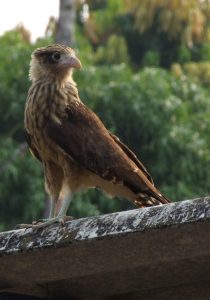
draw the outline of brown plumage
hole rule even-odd
[[[151,177],[144,166],[137,158],[133,152],[114,135],[109,132],[98,117],[80,100],[76,85],[72,78],[72,69],[82,67],[80,62],[71,48],[60,45],[53,45],[38,49],[33,52],[30,67],[30,77],[32,81],[32,85],[29,91],[25,111],[25,126],[28,143],[31,151],[43,164],[46,189],[52,198],[52,207],[49,221],[45,224],[50,224],[55,221],[63,220],[70,202],[71,195],[78,191],[92,187],[98,187],[113,196],[125,197],[140,207],[169,203],[170,201],[155,188]]]

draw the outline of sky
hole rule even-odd
[[[14,28],[18,24],[22,23],[31,33],[31,37],[33,42],[37,37],[43,36],[50,16],[58,17],[59,9],[59,0],[6,0],[4,1],[2,0],[0,14],[0,36],[6,31]]]

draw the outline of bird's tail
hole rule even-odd
[[[134,200],[134,204],[139,207],[150,207],[150,206],[166,204],[171,203],[171,200],[170,200],[156,188],[152,185],[152,189],[150,186],[150,190],[146,191],[148,192],[142,193],[142,192],[138,194],[137,195],[136,199]]]

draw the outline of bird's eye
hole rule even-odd
[[[51,57],[53,58],[51,59],[55,62],[58,62],[59,61],[61,56],[59,52],[54,52]]]

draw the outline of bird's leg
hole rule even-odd
[[[51,199],[51,203],[50,210],[49,218],[47,219],[40,219],[32,222],[32,224],[17,224],[15,227],[15,229],[23,229],[30,228],[34,227],[34,226],[39,224],[39,225],[44,223],[44,224],[55,217],[56,210],[56,206],[55,203],[57,202],[53,200],[55,199]]]
[[[51,161],[49,161],[44,163],[43,168],[44,166],[45,182],[45,187],[46,191],[50,197],[51,202],[50,205],[50,213],[48,218],[46,219],[42,219],[35,221],[31,224],[36,225],[37,225],[41,223],[45,223],[49,221],[51,219],[55,217],[56,213],[56,206],[59,201],[60,194],[61,188],[62,190],[63,178],[63,173],[60,167]]]
[[[50,219],[54,217],[55,217],[56,207],[55,203],[56,205],[56,200],[55,202],[52,198],[51,200],[51,204],[49,218]]]
[[[33,224],[33,229],[45,228],[46,227],[50,225],[58,222],[59,223],[64,224],[66,220],[66,213],[70,204],[71,200],[71,193],[69,192],[67,193],[66,193],[62,200],[61,205],[61,207],[57,215],[51,218],[50,218],[45,222],[40,224],[34,225]]]
[[[44,166],[45,180],[45,187],[46,191],[50,196],[51,199],[50,214],[48,219],[42,219],[32,222],[32,224],[20,224],[15,227],[17,229],[24,228],[28,228],[45,224],[47,225],[49,221],[55,218],[56,214],[56,208],[57,204],[59,201],[60,193],[62,189],[63,181],[63,172],[61,168],[57,165],[51,161],[48,161],[44,163],[43,168]],[[66,195],[68,191],[68,187],[64,189],[65,195]]]
[[[44,223],[48,221],[48,220],[53,218],[55,217],[56,209],[56,201],[57,199],[54,200],[54,198],[52,199],[51,197],[50,201],[51,201],[50,207],[50,211],[49,218],[44,219],[40,219],[32,222],[32,225],[36,225],[40,223]]]

